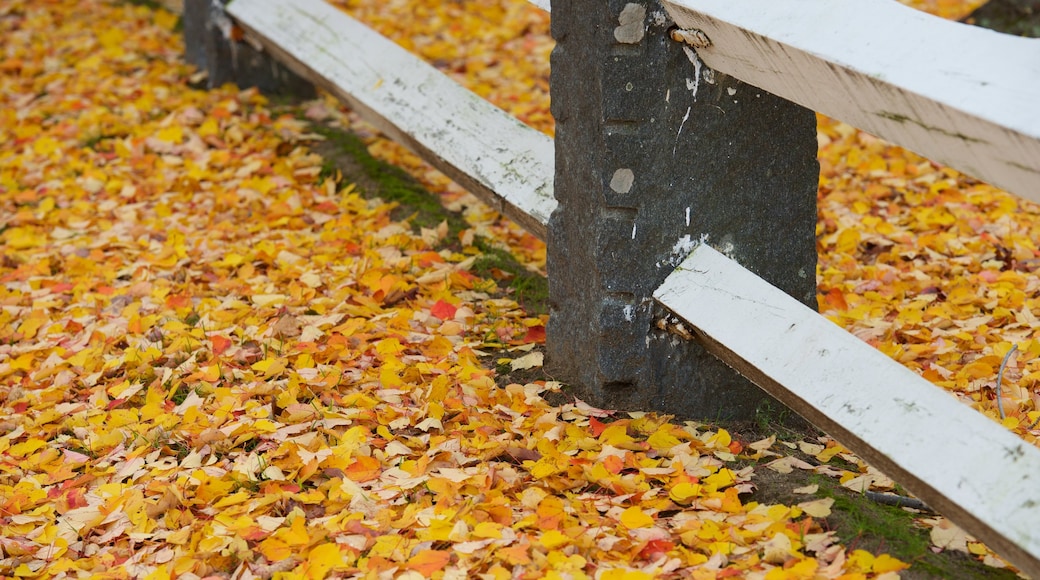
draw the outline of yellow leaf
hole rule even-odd
[[[269,561],[275,562],[280,561],[292,556],[294,550],[284,541],[278,538],[272,536],[262,541],[258,547],[259,551]]]
[[[331,569],[344,564],[344,559],[338,545],[334,543],[324,543],[312,549],[307,558],[307,562],[306,577],[310,580],[319,580],[324,578]]]
[[[34,358],[32,353],[26,353],[11,361],[9,367],[12,371],[21,370],[27,371],[32,369],[33,365],[33,360]]]
[[[2,239],[9,248],[19,250],[29,249],[41,246],[47,242],[46,237],[37,231],[31,228],[19,227],[14,227],[3,232]]]
[[[502,525],[494,522],[485,521],[478,524],[473,529],[472,534],[474,537],[488,539],[498,539],[502,538]]]
[[[257,431],[265,433],[272,433],[278,430],[278,426],[270,420],[264,419],[259,419],[252,424],[252,428]]]
[[[555,550],[570,543],[572,539],[559,531],[554,529],[544,532],[539,539],[539,543],[548,550]]]
[[[735,476],[733,472],[726,468],[722,468],[716,473],[709,476],[704,479],[704,484],[708,489],[710,491],[718,490],[729,486],[735,484]]]
[[[283,304],[288,298],[286,295],[280,294],[258,294],[251,296],[251,301],[256,305],[260,307],[264,307]]]
[[[200,378],[205,381],[212,383],[217,382],[221,375],[221,370],[219,364],[212,364],[204,367],[201,374]]]
[[[156,136],[159,140],[170,143],[179,144],[183,139],[183,130],[178,124],[161,129]]]
[[[708,446],[714,449],[721,449],[728,450],[732,440],[731,436],[726,429],[719,429],[718,432],[710,437],[707,442]]]
[[[60,142],[49,136],[43,136],[33,142],[33,151],[37,154],[43,156],[47,156],[56,151],[60,148]]]
[[[97,34],[97,40],[103,47],[108,48],[119,47],[125,43],[126,37],[124,32],[119,27],[109,27]]]
[[[855,572],[868,573],[873,569],[874,561],[874,555],[864,550],[856,550],[848,556],[847,564],[850,570]]]
[[[683,482],[674,486],[669,492],[669,497],[675,502],[683,505],[687,505],[696,497],[701,494],[701,486],[697,484],[687,482]]]
[[[621,448],[626,448],[631,447],[634,442],[633,438],[627,434],[627,424],[622,421],[618,421],[607,426],[600,435],[599,439],[603,444]]]
[[[529,470],[532,476],[536,479],[541,479],[549,476],[559,471],[553,461],[548,457],[544,457],[533,463],[533,465]]]
[[[268,377],[276,375],[285,370],[285,365],[281,358],[269,358],[255,362],[250,368],[258,372],[263,373],[264,377]]]
[[[657,430],[647,439],[647,443],[655,450],[660,451],[668,451],[682,442],[670,432],[672,425],[666,424]]]
[[[894,572],[909,568],[909,565],[893,557],[886,554],[881,554],[876,557],[873,566],[873,572],[877,574],[881,574],[890,572]]]
[[[649,527],[654,526],[654,519],[649,515],[644,512],[637,506],[633,506],[623,511],[620,520],[623,525],[630,529]]]
[[[603,572],[599,577],[599,580],[650,580],[654,578],[654,576],[648,573],[638,570],[634,570],[615,568]]]

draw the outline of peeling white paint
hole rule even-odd
[[[623,315],[626,321],[630,322],[634,321],[634,307],[631,305],[626,305],[623,309]]]
[[[666,13],[662,10],[657,10],[651,15],[654,26],[664,26],[669,23],[669,19]]]
[[[715,84],[716,79],[715,78],[715,73],[714,69],[709,68],[705,66],[703,73],[703,77],[706,82],[710,84]]]
[[[655,263],[655,267],[659,268],[664,267],[674,267],[684,260],[700,242],[694,241],[689,234],[686,234],[678,239],[671,250],[670,255],[662,261]],[[701,243],[705,240],[707,236],[701,235]]]
[[[686,83],[687,89],[691,90],[693,98],[696,100],[703,64],[696,52],[689,47],[683,46],[682,48],[690,61],[694,66],[694,78],[692,79],[687,78]]]
[[[684,257],[688,254],[698,245],[694,242],[689,234],[686,234],[677,240],[672,249],[672,254],[678,256]]]
[[[727,87],[727,94],[730,96],[736,95],[737,89],[733,87],[729,87],[728,89]]]
[[[685,211],[685,223],[686,227],[690,227],[691,217],[691,208],[686,206]]]
[[[631,235],[631,239],[634,240],[635,240],[636,236],[636,229],[637,227],[635,223],[633,223],[632,231]]]
[[[666,102],[670,102],[670,89],[667,89],[666,92]]]
[[[693,106],[689,106],[682,120],[679,128],[676,135],[675,142],[673,145],[673,158],[676,153],[677,145],[682,129],[689,117]]]

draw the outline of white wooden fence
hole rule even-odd
[[[722,0],[663,0],[667,12],[707,66],[858,127],[1027,198],[1040,202],[1040,41],[1015,38],[930,17],[888,0],[771,0],[768,4]],[[805,418],[816,424],[1035,578],[1040,576],[1040,451],[858,340],[708,246],[701,243],[654,294],[705,347]],[[234,0],[225,8],[246,34],[298,74],[338,96],[374,124],[542,239],[555,203],[552,192],[553,141],[498,110],[389,41],[320,0]],[[548,10],[547,0],[533,2]]]

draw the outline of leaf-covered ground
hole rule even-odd
[[[325,99],[294,108],[275,107],[253,91],[192,89],[172,14],[103,0],[0,0],[0,473],[0,574],[29,578],[301,577],[425,578],[882,577],[905,568],[895,557],[842,545],[826,523],[833,501],[807,486],[793,505],[750,502],[757,460],[770,460],[770,471],[812,470],[858,489],[892,484],[830,440],[792,442],[815,466],[789,456],[773,437],[751,442],[716,428],[639,413],[618,414],[574,402],[552,407],[541,396],[560,387],[548,381],[498,386],[488,365],[509,357],[516,369],[536,364],[545,319],[525,313],[504,289],[506,280],[472,273],[486,239],[513,251],[535,270],[544,265],[544,247],[373,134]],[[1020,345],[1005,374],[1007,425],[1031,440],[1033,356],[1040,348],[1031,339],[1035,208],[826,119],[821,124],[821,302],[831,317],[992,416],[994,367],[1012,343]],[[349,9],[533,125],[551,133],[547,104],[547,16],[521,2],[439,2],[351,3]],[[416,227],[393,218],[394,205],[362,196],[312,151],[323,142],[306,118],[353,127],[368,137],[373,151],[411,169],[469,220],[464,228]],[[933,540],[989,558],[985,549],[940,523]]]

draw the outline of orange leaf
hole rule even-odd
[[[214,356],[218,356],[222,354],[232,345],[232,341],[228,338],[218,335],[212,335],[210,338],[212,352]]]
[[[419,552],[407,561],[406,567],[410,569],[414,570],[425,576],[429,577],[446,566],[450,560],[451,556],[449,551],[427,549]]]
[[[833,288],[824,295],[825,302],[832,308],[841,311],[845,311],[848,309],[848,305],[845,300],[842,291],[836,288]]]
[[[346,475],[351,479],[357,482],[362,482],[371,480],[376,478],[380,475],[382,466],[379,460],[369,456],[357,456],[354,461],[345,471]]]
[[[592,417],[589,421],[589,426],[591,433],[593,437],[598,438],[608,425]]]
[[[623,469],[624,465],[622,458],[616,455],[611,455],[606,457],[603,461],[604,466],[610,473],[617,474]]]

